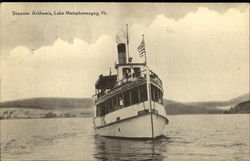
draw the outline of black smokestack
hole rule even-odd
[[[126,44],[124,43],[120,43],[117,45],[118,55],[118,62],[119,64],[123,64],[127,63],[126,52]]]

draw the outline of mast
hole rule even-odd
[[[128,64],[129,62],[129,42],[128,29],[128,24],[126,24],[127,38],[127,49],[128,53],[127,51],[128,55],[128,59],[127,57],[128,60]]]
[[[144,50],[145,59],[146,69],[146,79],[147,83],[146,81],[147,85],[147,94],[149,102],[150,109],[151,123],[152,138],[154,141],[154,130],[153,117],[152,112],[153,114],[152,108],[151,93],[150,77],[150,73],[149,68],[147,64],[146,50]],[[145,49],[145,46],[144,35],[141,36],[143,36],[144,47]]]
[[[147,60],[146,51],[144,38],[144,34],[142,34],[142,41],[144,44],[144,50],[145,62],[147,68]]]
[[[153,118],[152,111],[153,113],[152,108],[151,96],[151,92],[150,77],[149,72],[149,68],[146,64],[147,81],[147,92],[149,103],[150,108],[151,122],[152,137],[153,140],[154,138],[154,131]]]

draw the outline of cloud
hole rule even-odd
[[[2,61],[2,84],[1,88],[2,96],[1,100],[18,99],[22,98],[35,97],[91,97],[94,93],[94,83],[101,72],[109,71],[109,67],[113,64],[114,59],[110,53],[114,53],[111,47],[114,43],[114,39],[110,39],[107,35],[102,35],[95,43],[89,44],[82,40],[75,38],[72,44],[62,40],[58,39],[50,46],[45,46],[33,51],[24,46],[19,46],[11,50],[8,59]]]
[[[249,20],[249,15],[247,11],[242,13],[234,9],[230,9],[223,14],[204,8],[199,8],[196,13],[187,14],[183,19],[175,20],[159,14],[154,21],[145,29],[134,29],[134,33],[143,30],[146,36],[146,43],[149,62],[154,69],[158,71],[164,77],[164,81],[167,97],[171,99],[186,101],[210,100],[223,99],[228,99],[248,91],[249,87],[249,50],[248,46],[249,42]]]
[[[174,20],[178,20],[184,17],[189,13],[195,13],[199,7],[204,6],[221,14],[227,12],[227,9],[234,8],[242,12],[246,11],[249,6],[248,4],[226,3],[228,4],[220,3],[165,3],[167,4],[161,3],[122,3],[124,4],[116,3],[111,4],[109,3],[39,3],[39,5],[36,3],[1,3],[1,26],[3,31],[0,36],[3,40],[1,49],[8,51],[17,46],[22,45],[32,49],[36,49],[42,46],[50,45],[59,38],[72,43],[75,37],[91,43],[95,42],[99,38],[101,34],[111,34],[119,29],[123,25],[136,23],[144,26],[148,26],[153,21],[157,15],[161,14]],[[101,11],[103,10],[109,13],[105,16],[28,16],[13,16],[11,11],[21,12],[44,11],[62,11],[60,12],[69,11]]]
[[[230,9],[222,14],[204,7],[200,7],[196,12],[190,13],[178,20],[170,18],[163,14],[157,15],[148,26],[137,23],[131,24],[129,28],[130,48],[130,54],[133,58],[133,62],[143,62],[136,49],[142,39],[141,35],[145,34],[146,49],[150,67],[162,78],[164,84],[165,98],[182,101],[202,101],[228,99],[243,94],[249,90],[249,50],[248,46],[249,42],[249,15],[248,10],[241,12],[235,9]],[[114,63],[117,59],[115,33],[100,35],[96,41],[92,42],[86,41],[82,38],[74,37],[71,42],[59,37],[49,45],[44,45],[36,49],[30,49],[26,45],[17,46],[10,51],[7,58],[1,64],[2,69],[1,74],[1,100],[17,99],[31,97],[51,96],[58,97],[90,97],[94,92],[94,84],[99,74],[109,74],[109,67],[113,67]]]

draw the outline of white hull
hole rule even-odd
[[[102,126],[96,127],[95,128],[97,135],[109,137],[133,138],[152,138],[151,113],[147,113],[145,114],[132,117]],[[153,124],[154,138],[161,136],[166,124],[168,123],[168,120],[164,116],[157,114],[153,113],[152,116],[153,120]]]

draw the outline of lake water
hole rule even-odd
[[[185,160],[213,160],[218,161],[241,160],[249,160],[250,156],[249,141],[249,123],[250,115],[246,114],[237,114],[233,115],[176,115],[168,116],[170,122],[166,127],[164,131],[166,138],[159,139],[152,143],[152,141],[141,141],[129,140],[111,139],[95,136],[92,127],[92,118],[68,118],[46,119],[7,120],[1,120],[1,160],[67,160],[84,160],[88,161],[95,160],[167,160],[171,161],[176,160],[180,161]]]

